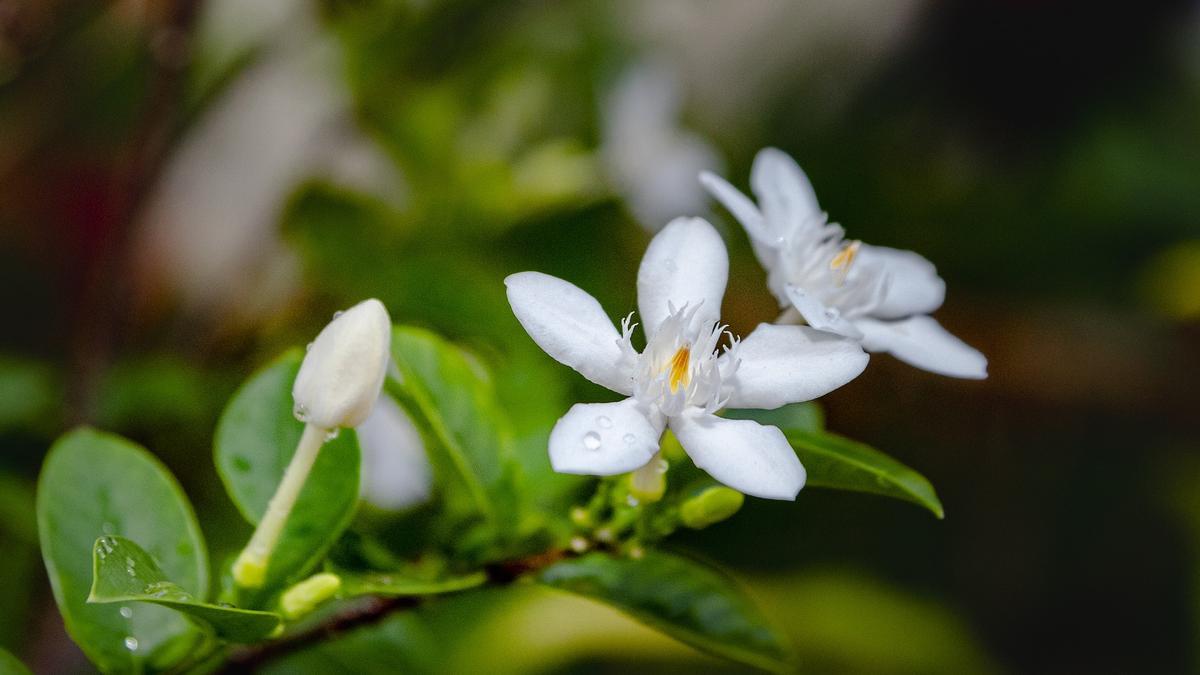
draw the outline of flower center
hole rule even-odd
[[[671,392],[675,393],[681,386],[686,387],[690,382],[690,348],[686,345],[679,348],[671,360],[669,366],[669,377],[668,381]]]

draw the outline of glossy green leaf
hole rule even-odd
[[[735,582],[713,569],[687,559],[657,551],[648,551],[642,559],[617,558],[599,552],[557,563],[541,572],[537,578],[543,584],[582,595],[615,607],[644,623],[702,651],[767,670],[781,671],[790,669],[790,649],[779,633]]]
[[[350,597],[364,595],[373,595],[394,597],[431,595],[457,592],[477,587],[487,582],[487,574],[481,571],[473,574],[427,578],[423,575],[409,575],[398,573],[342,574],[342,597]]]
[[[793,431],[786,433],[807,471],[807,486],[822,487],[872,493],[902,499],[925,507],[940,519],[944,516],[944,511],[933,487],[923,476],[880,451],[858,442],[826,432],[810,433]]]
[[[7,650],[0,648],[0,675],[29,675],[30,671],[25,665]]]
[[[389,378],[388,387],[409,410],[431,442],[427,446],[443,497],[452,511],[463,515],[480,516],[500,527],[513,526],[516,496],[513,482],[515,461],[513,457],[511,434],[486,371],[474,357],[430,332],[412,327],[393,327],[392,356],[399,372],[399,378]]]
[[[43,556],[58,605],[69,633],[99,669],[109,671],[164,667],[180,659],[200,634],[184,617],[168,609],[144,604],[122,613],[117,606],[88,604],[86,600],[92,581],[92,547],[98,536],[119,535],[139,540],[180,587],[199,598],[206,593],[208,566],[205,546],[189,502],[170,473],[145,450],[119,437],[83,427],[62,436],[49,451],[40,477],[37,496],[38,527]]]
[[[819,404],[814,401],[786,405],[772,410],[744,409],[731,409],[724,411],[723,416],[732,419],[743,419],[752,420],[765,425],[775,426],[786,433],[793,431],[810,432],[818,432],[824,429],[824,414]]]
[[[206,603],[169,579],[153,558],[132,540],[116,536],[105,536],[96,540],[93,553],[93,584],[87,601],[91,603],[146,602],[178,610],[210,626],[218,636],[236,642],[253,642],[270,634],[280,623],[280,617],[275,613],[242,609]],[[122,611],[131,611],[132,607],[123,607]]]
[[[249,522],[256,524],[274,493],[293,454],[304,427],[293,415],[292,386],[301,361],[301,350],[291,350],[251,377],[230,400],[218,424],[214,444],[217,470],[231,498]],[[310,475],[295,504],[279,543],[271,557],[264,588],[269,589],[300,578],[316,564],[352,520],[359,497],[360,452],[354,431],[344,430],[322,447]]]

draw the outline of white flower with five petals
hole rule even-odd
[[[845,240],[843,228],[827,221],[827,215],[820,210],[814,191],[806,175],[790,156],[770,147],[759,152],[752,166],[751,187],[758,200],[757,205],[726,181],[711,173],[701,173],[700,182],[744,225],[757,257],[768,273],[768,285],[786,311],[780,322],[802,318],[809,326],[860,341],[864,348],[872,352],[887,352],[920,369],[954,377],[980,379],[987,377],[987,358],[945,330],[930,314],[943,304],[946,286],[931,263],[917,253]]]
[[[567,281],[536,272],[517,273],[506,278],[508,298],[519,321],[542,349],[586,378],[629,398],[613,403],[575,404],[553,428],[549,444],[550,461],[557,472],[609,476],[636,470],[655,458],[664,429],[669,426],[695,464],[723,483],[752,496],[793,500],[805,481],[805,471],[780,429],[747,420],[724,419],[713,414],[723,408],[773,408],[818,397],[854,379],[865,367],[868,357],[856,342],[807,327],[762,324],[741,342],[731,338],[722,349],[717,346],[726,332],[718,317],[728,275],[728,258],[724,243],[710,224],[699,218],[678,218],[667,225],[650,243],[638,272],[638,305],[648,343],[639,354],[631,344],[633,325],[627,316],[619,333],[594,297]]]

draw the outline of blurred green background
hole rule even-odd
[[[63,429],[89,422],[144,442],[182,479],[218,560],[250,534],[219,488],[209,449],[216,416],[238,382],[287,346],[307,342],[334,311],[368,295],[383,299],[397,322],[428,326],[473,348],[495,365],[528,471],[546,473],[546,425],[576,400],[605,400],[605,394],[542,355],[509,314],[502,277],[529,268],[563,276],[596,295],[614,318],[635,308],[635,268],[652,230],[674,215],[708,215],[724,234],[733,259],[724,316],[741,335],[777,313],[742,231],[700,192],[694,173],[714,168],[744,188],[754,152],[769,144],[793,154],[810,176],[825,209],[857,239],[920,251],[937,264],[950,289],[938,320],[990,357],[990,378],[982,383],[938,378],[879,355],[863,376],[824,400],[831,430],[871,443],[925,474],[939,490],[948,518],[939,522],[912,505],[856,494],[805,490],[795,504],[750,500],[737,518],[671,544],[729,567],[792,636],[807,672],[882,673],[1200,673],[1200,6],[1191,2],[1118,3],[912,0],[529,2],[481,0],[123,0],[12,0],[0,3],[0,339],[0,642],[41,674],[90,670],[61,627],[38,552],[32,488],[46,447]],[[528,587],[448,599],[277,665],[278,672],[410,669],[419,672],[687,672],[732,670],[587,601]]]

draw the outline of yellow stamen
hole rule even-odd
[[[843,283],[858,253],[861,242],[856,240],[852,242],[832,258],[830,262],[830,269],[838,272],[837,277],[837,284]]]
[[[676,392],[680,386],[686,387],[690,380],[690,351],[688,347],[684,346],[679,349],[673,357],[670,363],[669,385],[672,393]]]

